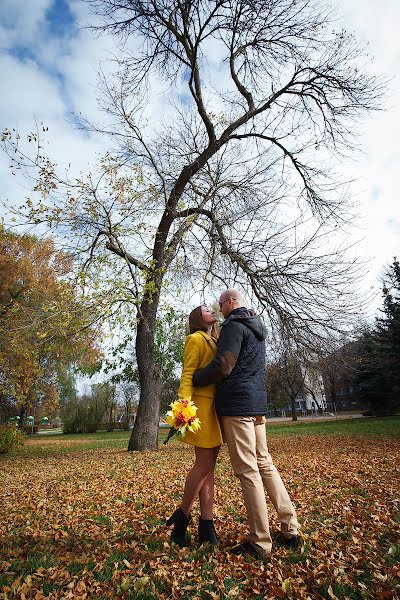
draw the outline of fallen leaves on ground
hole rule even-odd
[[[270,451],[296,506],[301,524],[302,546],[296,550],[274,547],[270,562],[229,555],[227,548],[244,539],[247,531],[245,510],[238,481],[231,471],[226,448],[222,449],[217,468],[215,514],[221,546],[217,549],[197,545],[196,532],[199,508],[195,505],[189,531],[192,537],[192,547],[182,549],[169,545],[170,530],[163,524],[179,503],[187,471],[192,461],[193,448],[177,443],[147,453],[129,453],[119,447],[61,454],[60,439],[46,442],[54,447],[54,453],[46,456],[9,456],[1,459],[0,524],[0,597],[6,599],[68,599],[72,598],[168,599],[288,598],[293,599],[393,599],[399,597],[400,547],[399,441],[391,439],[308,436],[271,438]],[[273,535],[278,532],[277,517],[271,505],[270,516]]]

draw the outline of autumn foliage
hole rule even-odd
[[[98,335],[90,325],[96,309],[89,310],[70,279],[71,259],[65,254],[56,250],[51,239],[40,240],[32,235],[18,235],[0,229],[0,396],[9,399],[20,409],[33,407],[37,403],[46,403],[48,407],[54,406],[58,399],[57,374],[72,363],[90,365],[99,357]]]
[[[0,454],[5,454],[17,447],[23,445],[25,438],[24,434],[14,425],[0,425]]]
[[[295,425],[291,435],[276,436],[270,426],[270,450],[294,501],[301,525],[302,545],[297,550],[290,550],[274,545],[270,562],[231,556],[226,549],[243,539],[247,532],[246,515],[238,481],[233,475],[225,446],[217,463],[215,517],[221,544],[216,550],[197,544],[198,504],[194,508],[189,531],[192,537],[192,547],[181,549],[171,546],[165,520],[179,503],[187,470],[192,461],[192,449],[176,441],[155,451],[128,454],[125,450],[128,433],[98,436],[60,436],[32,439],[18,453],[0,459],[0,504],[2,508],[0,552],[0,593],[4,599],[67,599],[78,598],[138,600],[267,599],[389,600],[399,597],[400,520],[399,467],[400,449],[398,436],[297,435]],[[279,530],[276,516],[271,506],[270,516],[273,535]]]

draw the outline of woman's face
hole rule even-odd
[[[205,306],[202,306],[201,309],[202,318],[205,324],[210,326],[214,324],[217,320],[216,316],[214,311]]]

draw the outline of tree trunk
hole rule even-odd
[[[21,406],[19,416],[20,417],[18,426],[19,428],[19,429],[23,430],[24,427],[26,414],[27,410],[25,406]]]
[[[330,378],[329,377],[330,387],[330,399],[332,403],[336,405],[337,401],[336,386],[336,382],[334,377]]]
[[[112,401],[110,407],[109,415],[108,432],[112,432],[114,429],[114,421],[113,417],[114,405],[114,401]]]
[[[296,405],[295,398],[291,398],[291,405],[292,419],[293,421],[297,421],[298,420],[297,415]]]
[[[313,391],[311,387],[305,386],[306,388],[310,393],[316,406],[318,410],[322,412],[322,408],[319,404]]]
[[[131,410],[131,405],[130,401],[125,401],[124,410],[124,415],[123,428],[124,432],[129,430],[129,426]]]
[[[158,303],[158,295],[154,294],[151,304],[143,302],[141,307],[142,317],[137,325],[136,354],[140,384],[140,400],[136,416],[135,424],[129,442],[128,451],[139,451],[155,449],[158,447],[159,415],[162,385],[161,373],[155,359],[154,344],[155,325]]]

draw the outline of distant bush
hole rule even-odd
[[[108,399],[99,398],[95,395],[83,395],[82,397],[73,399],[64,405],[61,412],[61,416],[63,423],[63,433],[95,433],[99,428],[107,407],[106,400]],[[108,423],[105,428],[107,429]]]
[[[64,406],[62,410],[63,430],[64,433],[79,433],[88,432],[89,429],[88,424],[88,417],[90,414],[84,400],[80,401],[78,398],[74,398]]]
[[[25,439],[25,435],[14,425],[0,425],[0,454],[6,454],[11,450],[18,446],[23,445]]]

